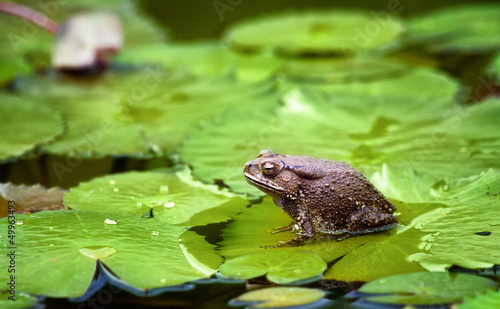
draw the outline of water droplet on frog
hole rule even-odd
[[[117,223],[118,222],[114,219],[110,218],[106,218],[104,222],[106,224],[112,225],[116,225]]]
[[[114,185],[116,184],[116,181],[114,180],[109,180],[109,184]]]
[[[168,194],[169,190],[169,189],[168,185],[161,185],[159,189],[159,191],[163,194]]]
[[[151,235],[152,234],[154,236],[159,236],[159,232],[157,231],[152,231]]]
[[[88,246],[90,247],[86,247],[79,249],[79,252],[84,255],[94,259],[99,259],[101,260],[110,256],[111,256],[117,252],[117,250],[111,247],[103,246]]]
[[[164,204],[164,207],[167,208],[171,208],[175,206],[175,203],[173,202],[168,202]]]
[[[23,221],[19,220],[18,221],[17,220],[15,224],[18,225],[23,225],[24,224]]]

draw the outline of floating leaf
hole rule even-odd
[[[63,195],[67,192],[57,187],[47,189],[39,185],[28,186],[22,185],[17,186],[10,183],[0,183],[0,217],[4,217],[8,216],[9,205],[9,201],[13,201],[15,202],[13,211],[17,213],[26,211],[35,212],[45,210],[49,210],[66,209],[62,204]]]
[[[410,39],[418,43],[425,44],[430,51],[437,52],[474,53],[483,53],[497,50],[500,46],[500,22],[498,18],[500,14],[500,6],[492,4],[466,4],[442,9],[413,18],[407,23]]]
[[[249,117],[247,113],[228,113],[221,125],[208,126],[202,131],[193,133],[190,139],[185,142],[181,154],[184,160],[191,163],[197,176],[206,181],[221,179],[235,191],[261,194],[256,190],[247,184],[242,174],[242,168],[246,161],[253,159],[263,149],[272,149],[279,153],[305,155],[359,163],[369,162],[378,166],[385,153],[384,147],[380,147],[374,152],[358,150],[361,145],[373,139],[385,141],[385,137],[400,136],[407,139],[391,146],[401,148],[414,142],[405,135],[395,134],[404,128],[412,132],[416,125],[423,126],[432,119],[436,122],[442,118],[442,114],[454,106],[454,97],[458,88],[456,82],[433,70],[414,70],[407,74],[366,83],[350,83],[325,86],[318,90],[319,86],[287,91],[283,98],[284,104],[274,114],[267,109],[256,109],[255,117]],[[393,90],[401,88],[408,91]],[[222,153],[217,149],[226,149]]]
[[[268,54],[242,54],[234,52],[226,48],[218,41],[197,41],[193,42],[172,42],[165,44],[150,45],[124,50],[115,60],[126,65],[131,63],[140,64],[148,63],[155,64],[161,64],[166,68],[172,70],[182,69],[196,76],[212,76],[231,75],[239,80],[255,82],[264,80],[269,78],[277,71],[283,60]]]
[[[236,306],[241,306],[250,305],[246,308],[285,308],[310,304],[322,299],[325,295],[323,291],[316,289],[297,287],[270,287],[244,293],[238,297],[231,300],[229,305]]]
[[[467,296],[471,296],[477,293],[483,293],[496,287],[496,283],[486,278],[467,274],[442,272],[424,272],[398,275],[379,279],[368,283],[362,286],[358,291],[362,293],[370,293],[366,295],[361,294],[361,296],[368,301],[382,303],[416,305],[425,305],[444,304],[458,301]],[[372,293],[380,294],[382,295],[369,295]]]
[[[218,269],[223,276],[241,279],[249,279],[265,275],[269,281],[279,284],[288,284],[296,281],[308,279],[315,277],[320,276],[326,268],[326,264],[322,258],[310,252],[295,250],[286,250],[282,251],[268,251],[240,256],[240,257],[227,261]]]
[[[500,292],[489,289],[486,294],[477,294],[472,296],[468,296],[464,298],[464,303],[457,306],[458,308],[463,309],[489,308],[496,308],[500,307]]]
[[[214,185],[205,185],[193,179],[189,168],[185,167],[174,170],[161,170],[142,172],[131,172],[109,175],[91,180],[71,189],[64,199],[64,204],[73,209],[100,211],[110,213],[126,213],[140,217],[152,211],[154,218],[160,221],[178,225],[187,225],[196,214],[218,207],[227,203],[232,207],[223,214],[198,218],[195,222],[199,225],[214,223],[230,219],[230,215],[238,212],[240,208],[246,205],[246,200],[230,193],[226,190],[220,190]]]
[[[403,25],[395,15],[388,18],[378,18],[369,12],[340,9],[328,9],[330,10],[314,11],[289,12],[261,17],[237,23],[226,32],[225,39],[232,48],[245,51],[250,50],[269,49],[287,55],[297,56],[306,54],[323,55],[341,55],[348,56],[363,51],[387,48],[395,44],[403,30]]]
[[[15,245],[16,263],[16,291],[56,297],[78,297],[84,294],[92,279],[97,259],[101,259],[108,268],[120,278],[134,287],[144,289],[174,285],[210,276],[216,270],[199,262],[192,254],[188,254],[179,242],[179,236],[185,231],[184,227],[173,226],[156,220],[139,218],[124,214],[71,210],[45,211],[29,215],[16,215],[16,220],[24,221],[22,226],[16,226],[14,244],[8,244],[9,238],[4,234],[0,240],[4,248]],[[7,231],[8,220],[4,218],[0,222],[3,231]],[[7,280],[8,272],[3,272],[0,276],[2,283]],[[105,220],[110,218],[116,221],[115,225],[105,224]],[[9,256],[4,254],[2,258],[8,265]]]
[[[45,107],[28,100],[22,100],[14,96],[4,94],[0,94],[0,100],[3,104],[0,104],[0,129],[2,133],[0,137],[0,161],[13,160],[34,148],[53,141],[57,137],[63,133],[63,125],[61,120],[61,116],[58,112]],[[33,131],[33,123],[38,123],[38,128]]]

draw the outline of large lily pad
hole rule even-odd
[[[467,4],[459,6],[449,7],[419,16],[409,20],[407,24],[410,39],[416,42],[426,45],[428,49],[435,52],[476,53],[490,52],[496,50],[500,47],[500,22],[498,18],[500,11],[500,6],[497,5],[491,4]]]
[[[151,210],[155,219],[172,224],[181,225],[187,225],[195,215],[221,206],[227,203],[232,207],[217,216],[205,216],[194,221],[198,225],[202,225],[229,220],[231,214],[237,213],[248,201],[225,190],[220,190],[214,185],[206,185],[193,179],[189,168],[185,167],[174,170],[161,170],[142,172],[129,172],[121,174],[108,175],[103,177],[97,178],[71,189],[64,199],[64,204],[72,209],[89,210],[121,214],[125,213],[137,216],[149,215]]]
[[[319,279],[326,268],[326,264],[323,259],[316,255],[306,251],[294,250],[287,250],[283,251],[268,251],[240,256],[240,257],[227,261],[218,269],[223,276],[241,279],[249,279],[265,275],[269,281],[279,284],[286,284],[301,280],[304,280],[320,276]]]
[[[360,288],[358,292],[367,293],[376,293],[382,295],[369,295],[363,296],[366,300],[379,303],[418,305],[444,304],[458,301],[467,296],[472,296],[478,293],[483,293],[496,287],[496,283],[489,279],[477,276],[467,274],[442,272],[432,272],[430,273],[416,273],[399,275],[383,278],[367,283]]]
[[[60,113],[49,108],[40,105],[28,100],[23,100],[11,95],[0,94],[0,100],[3,104],[0,104],[0,129],[2,133],[0,137],[0,162],[8,160],[13,160],[36,147],[38,147],[53,141],[63,133],[63,125]],[[37,123],[39,127],[33,131],[33,123]]]
[[[429,70],[414,70],[409,73],[391,78],[377,80],[367,83],[359,82],[334,84],[317,89],[319,86],[302,89],[292,89],[283,96],[284,105],[277,110],[275,114],[265,110],[256,110],[256,116],[250,117],[244,113],[229,113],[220,126],[208,126],[202,131],[193,133],[181,151],[181,156],[193,165],[195,174],[204,180],[221,179],[235,191],[258,193],[245,183],[241,170],[245,162],[254,158],[261,149],[270,148],[279,153],[309,155],[325,158],[363,163],[367,161],[379,167],[385,151],[384,147],[379,147],[374,151],[360,151],[358,148],[372,139],[384,141],[389,137],[398,136],[406,139],[393,147],[402,147],[413,144],[413,140],[408,138],[408,134],[415,134],[414,128],[424,126],[433,119],[437,123],[445,112],[454,106],[454,97],[458,88],[456,82],[439,73]],[[407,129],[406,135],[395,133],[403,131],[403,127]],[[219,148],[224,148],[224,153],[218,152]],[[209,146],[215,144],[219,147]]]
[[[383,18],[378,18],[369,12],[340,9],[323,10],[280,13],[237,23],[226,32],[225,39],[231,47],[237,50],[250,50],[269,49],[279,53],[296,56],[305,54],[326,55],[341,55],[348,56],[360,52],[385,48],[395,44],[403,31],[403,26],[398,17],[394,15]]]
[[[134,287],[144,289],[174,285],[210,276],[216,270],[198,262],[192,254],[188,254],[179,243],[179,236],[186,230],[182,227],[174,226],[151,219],[144,219],[122,214],[87,211],[63,210],[59,211],[45,211],[29,215],[16,215],[16,219],[22,225],[16,225],[14,243],[10,243],[6,234],[0,240],[3,247],[16,246],[15,252],[16,258],[16,291],[58,297],[78,297],[84,294],[92,279],[97,259],[101,261],[123,280]],[[3,231],[7,231],[8,219],[4,218],[0,222]],[[6,282],[8,273],[4,271],[0,276]],[[2,259],[7,265],[9,256],[4,254]],[[204,254],[211,254],[209,250]]]

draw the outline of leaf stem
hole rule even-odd
[[[27,7],[17,4],[10,2],[0,1],[0,12],[6,13],[11,15],[16,16],[29,21],[52,34],[55,34],[59,28],[58,24],[54,22],[45,16]]]

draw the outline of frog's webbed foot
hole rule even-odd
[[[292,222],[292,223],[286,226],[278,228],[274,228],[273,230],[275,230],[270,233],[272,234],[276,234],[282,232],[291,230],[293,233],[296,229],[297,231],[297,226],[295,222]]]
[[[300,246],[305,244],[308,240],[312,238],[312,237],[304,235],[298,235],[297,237],[288,241],[284,242],[282,241],[278,244],[270,246],[264,246],[262,247],[267,249],[270,248],[286,247],[293,246]]]

